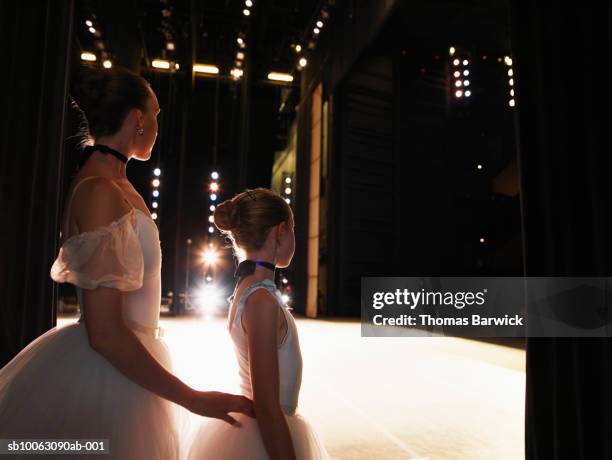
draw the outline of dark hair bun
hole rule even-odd
[[[73,87],[71,91],[74,99],[79,107],[87,114],[95,110],[99,105],[105,93],[106,88],[111,79],[111,73],[98,70],[86,70],[82,72],[78,81]]]
[[[213,215],[215,225],[221,230],[227,231],[238,227],[240,223],[238,204],[231,200],[227,200],[217,205]]]

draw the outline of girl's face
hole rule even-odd
[[[279,234],[279,244],[277,250],[277,255],[276,266],[280,268],[285,268],[289,266],[293,257],[295,250],[295,238],[293,216],[289,221],[281,223],[276,230]]]

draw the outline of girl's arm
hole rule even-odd
[[[256,417],[266,450],[271,459],[291,460],[296,458],[290,433],[285,416],[281,409],[279,397],[278,343],[279,327],[279,304],[266,290],[257,290],[247,298],[243,312],[242,321],[247,334],[251,382],[253,393],[253,403]]]

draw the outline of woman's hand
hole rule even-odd
[[[216,418],[223,420],[234,426],[241,426],[238,421],[228,414],[230,412],[236,412],[245,414],[251,417],[255,416],[251,400],[244,396],[236,395],[213,391],[204,392],[198,391],[194,391],[190,399],[185,406],[189,410],[194,413],[207,417]]]

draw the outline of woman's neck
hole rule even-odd
[[[110,172],[113,178],[118,179],[127,179],[126,166],[128,165],[117,158],[115,156],[98,152],[95,152],[91,158],[95,160],[96,165],[102,167]],[[129,159],[131,158],[130,147],[127,142],[123,141],[119,138],[110,136],[111,137],[103,137],[96,139],[95,144],[104,145],[121,153]]]
[[[261,281],[265,279],[269,279],[275,282],[275,272],[268,268],[260,265],[256,265],[255,269],[251,275],[255,281]],[[256,261],[257,259],[272,263],[272,257],[262,257],[261,255],[257,256],[249,257],[248,254],[246,259]]]

